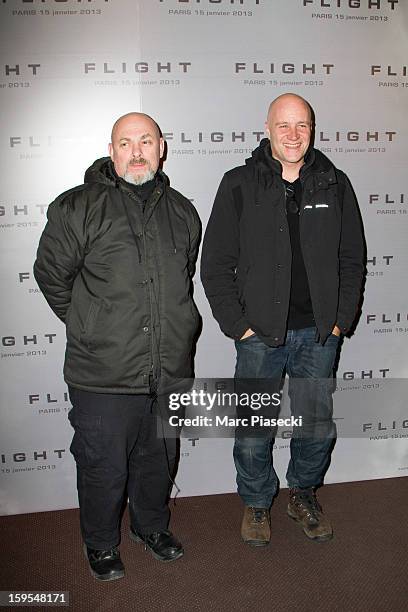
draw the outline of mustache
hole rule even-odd
[[[146,159],[142,157],[137,157],[139,158],[132,158],[129,163],[128,165],[143,164],[147,164],[149,163]]]

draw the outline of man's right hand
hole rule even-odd
[[[255,335],[255,333],[250,327],[239,340],[243,340],[253,335]]]

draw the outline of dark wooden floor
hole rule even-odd
[[[173,563],[162,564],[127,537],[128,517],[123,517],[121,555],[126,567],[126,578],[105,584],[97,581],[90,575],[82,550],[78,524],[78,510],[72,510],[2,517],[0,521],[1,551],[0,590],[64,590],[70,593],[70,610],[92,612],[124,612],[130,610],[168,612],[218,611],[289,612],[402,612],[408,610],[408,477],[325,486],[319,493],[319,498],[335,529],[334,540],[324,543],[315,543],[306,538],[297,524],[286,516],[287,490],[282,490],[271,511],[273,535],[270,546],[261,549],[248,547],[240,540],[241,502],[236,495],[222,495],[179,499],[172,509],[171,527],[185,545],[185,557]],[[11,608],[11,610],[46,610],[51,608]]]

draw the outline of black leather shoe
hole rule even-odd
[[[173,561],[183,556],[184,552],[182,545],[168,530],[163,530],[145,535],[137,532],[131,527],[130,530],[130,538],[136,542],[143,542],[145,545],[145,549],[149,549],[155,558],[161,561],[168,562]]]
[[[118,579],[123,577],[125,574],[124,566],[121,560],[119,551],[117,547],[113,547],[108,550],[97,550],[89,548],[84,543],[84,551],[89,563],[91,574],[97,579],[103,581],[109,581]]]

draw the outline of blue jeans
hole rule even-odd
[[[243,340],[236,341],[237,357],[235,376],[236,382],[242,389],[247,378],[250,387],[254,388],[254,379],[273,379],[278,387],[285,369],[289,377],[289,392],[291,412],[295,417],[302,416],[303,426],[301,433],[291,438],[290,447],[291,457],[286,475],[288,486],[306,488],[320,485],[329,463],[331,449],[336,430],[332,418],[333,368],[339,346],[339,338],[332,333],[323,346],[316,341],[316,327],[296,330],[288,330],[285,345],[276,348],[270,347],[264,343],[255,335]],[[275,433],[271,430],[252,437],[246,437],[241,433],[236,436],[234,447],[234,459],[237,472],[238,492],[245,504],[257,507],[269,507],[277,491],[278,481],[273,465],[272,454]]]

